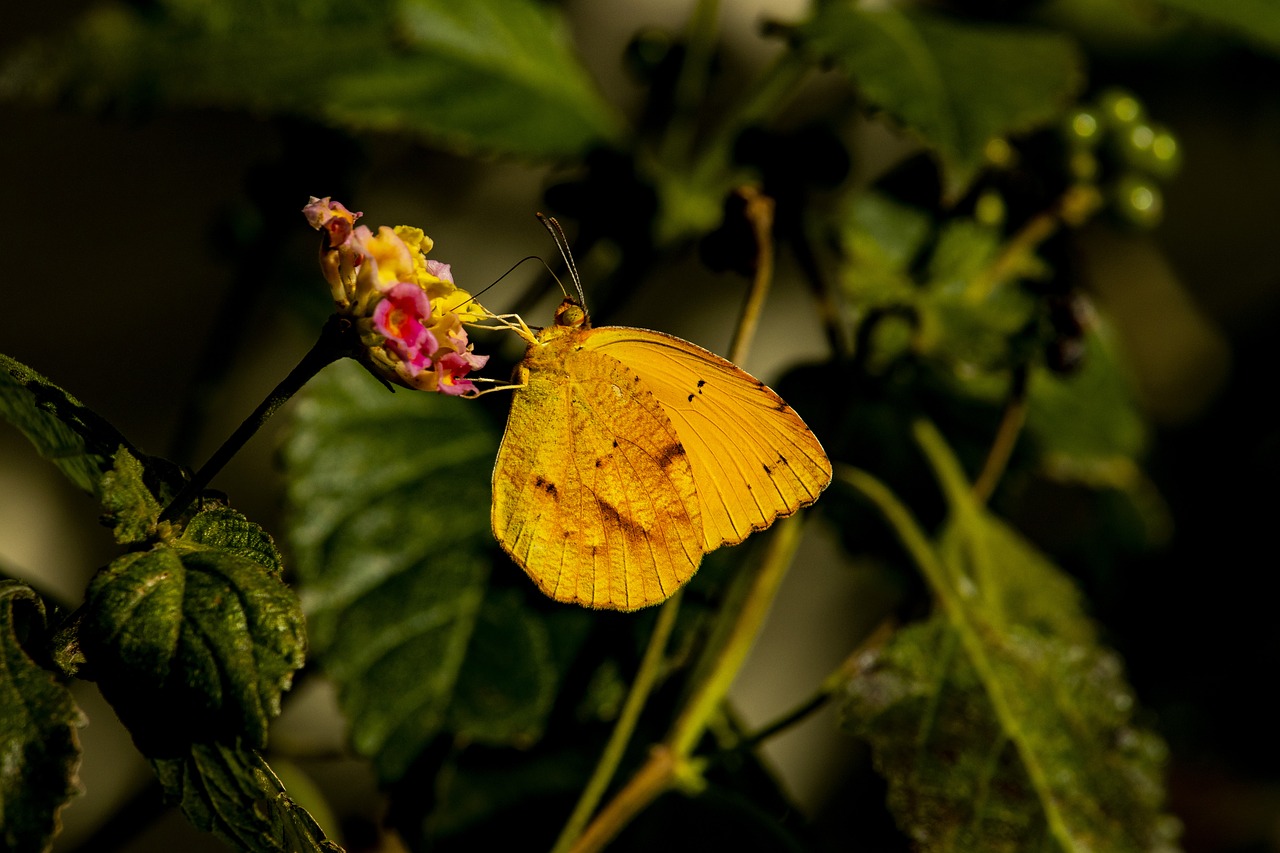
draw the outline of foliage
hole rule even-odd
[[[896,627],[815,690],[841,708],[842,730],[869,743],[902,844],[921,850],[1175,850],[1179,831],[1163,800],[1166,753],[1061,557],[1018,528],[1020,497],[1047,487],[1085,492],[1104,554],[1159,545],[1169,531],[1168,509],[1143,468],[1152,441],[1112,319],[1087,296],[1071,260],[1080,229],[1152,227],[1179,159],[1173,133],[1112,109],[1130,95],[1091,80],[1092,48],[1070,2],[1038,15],[1012,3],[965,15],[968,4],[888,5],[832,0],[767,29],[779,58],[723,104],[715,2],[697,2],[682,34],[640,33],[627,52],[646,107],[627,120],[591,80],[558,7],[531,0],[325,2],[163,0],[146,4],[104,4],[0,58],[0,97],[32,105],[138,116],[211,108],[287,121],[291,159],[319,158],[336,183],[350,179],[348,151],[390,134],[482,164],[498,159],[564,165],[546,199],[571,226],[599,319],[642,291],[679,305],[670,266],[697,243],[707,264],[767,283],[778,248],[789,248],[812,287],[831,353],[789,374],[781,391],[819,435],[841,474],[814,511],[839,533],[847,558],[894,590],[890,604],[858,620]],[[194,488],[179,465],[145,453],[58,385],[0,354],[0,414],[100,508],[121,553],[94,576],[74,613],[62,613],[26,583],[0,579],[0,812],[5,850],[46,850],[77,787],[79,713],[65,682],[95,681],[153,767],[165,796],[197,827],[244,851],[340,850],[269,768],[270,727],[305,661],[335,685],[353,753],[368,761],[390,800],[387,822],[412,847],[551,846],[584,787],[597,792],[556,846],[651,848],[664,815],[678,815],[687,835],[663,833],[663,846],[707,846],[698,831],[773,848],[824,849],[755,751],[764,738],[742,730],[725,696],[799,542],[799,521],[780,524],[758,544],[712,555],[679,606],[619,617],[547,602],[496,549],[489,527],[490,467],[501,433],[485,404],[385,388],[354,365],[311,366],[281,454],[288,508],[280,541],[222,496]],[[1280,42],[1280,15],[1259,0],[1157,0],[1168,17],[1150,25],[1149,39],[1197,39],[1202,22],[1266,55]],[[850,180],[852,112],[902,133],[915,153],[870,181]],[[288,242],[266,204],[236,249],[263,270]],[[805,99],[823,70],[829,99]]]

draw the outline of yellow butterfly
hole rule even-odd
[[[549,597],[601,609],[633,610],[662,602],[692,577],[705,553],[740,541],[814,501],[831,480],[832,466],[820,443],[797,414],[766,385],[727,360],[682,339],[647,329],[609,326],[592,328],[580,301],[567,297],[556,311],[554,324],[535,333],[521,326],[529,348],[516,371],[513,403],[493,473],[492,529],[499,544]]]

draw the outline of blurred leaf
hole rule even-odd
[[[307,116],[348,129],[411,132],[432,143],[460,153],[492,152],[544,158],[573,156],[620,133],[620,120],[598,92],[573,52],[558,14],[534,0],[483,0],[462,4],[431,0],[371,0],[367,3],[193,2],[170,0],[144,10],[109,5],[86,14],[67,34],[31,45],[0,68],[0,95],[58,102],[69,94],[90,107],[113,102],[211,106]]]
[[[212,833],[243,853],[341,853],[342,848],[328,839],[311,816],[291,799],[271,769],[257,752],[237,739],[229,743],[191,743],[180,757],[152,760],[153,767],[163,786],[167,800],[180,806],[184,814],[197,828]]]
[[[831,60],[853,78],[870,106],[884,111],[907,126],[938,152],[946,171],[947,196],[958,197],[984,163],[984,149],[990,139],[1027,131],[1052,121],[1084,84],[1081,58],[1071,40],[1050,32],[959,22],[922,11],[893,8],[865,9],[849,3],[822,3],[813,18],[799,26],[796,33],[803,47],[819,58]]]
[[[854,258],[858,266],[876,268],[894,272],[905,272],[924,246],[932,228],[931,216],[925,211],[903,203],[876,191],[867,191],[854,195],[839,223],[841,242],[847,254]]]
[[[1168,8],[1188,13],[1196,17],[1231,30],[1240,36],[1275,54],[1280,53],[1280,15],[1273,0],[1156,0],[1157,3]]]
[[[152,756],[167,754],[180,732],[200,731],[203,736],[243,735],[249,744],[265,745],[268,723],[279,713],[280,697],[305,659],[306,637],[300,605],[293,591],[281,581],[278,562],[262,555],[269,541],[239,514],[221,507],[197,516],[187,534],[146,551],[123,555],[95,577],[88,589],[79,639],[91,673],[144,752]]]
[[[397,780],[430,739],[447,728],[490,742],[526,742],[537,735],[550,703],[556,677],[546,626],[510,597],[486,600],[487,573],[495,554],[489,520],[489,476],[498,436],[474,403],[424,393],[389,393],[356,365],[345,363],[332,367],[310,384],[296,411],[295,427],[284,452],[290,473],[290,531],[316,658],[337,683],[357,751],[372,758],[383,780]]]
[[[1065,376],[1042,370],[1033,372],[1028,390],[1027,431],[1051,470],[1085,472],[1099,469],[1123,459],[1128,464],[1144,453],[1148,439],[1146,424],[1138,407],[1134,391],[1118,352],[1114,332],[1110,325],[1099,318],[1089,329],[1084,339],[1085,354],[1079,371]]]
[[[999,282],[984,280],[1002,248],[999,232],[963,217],[947,223],[940,233],[927,270],[928,279],[920,297],[921,330],[915,346],[921,353],[937,358],[965,379],[977,372],[1004,371],[1011,364],[1010,338],[1030,322],[1036,303],[1034,298],[1010,276]]]
[[[0,756],[0,850],[18,852],[48,850],[60,828],[59,811],[82,790],[77,776],[81,753],[76,730],[87,723],[67,688],[58,683],[54,675],[34,662],[24,649],[15,610],[17,601],[31,609],[43,630],[44,606],[39,597],[26,585],[12,580],[0,580]]]
[[[1009,851],[1044,850],[1172,853],[1176,848],[1177,820],[1159,815],[1165,746],[1156,735],[1132,724],[1133,698],[1116,657],[1094,645],[1078,645],[1022,628],[989,639],[988,672],[981,675],[962,649],[954,627],[941,615],[902,630],[850,682],[843,711],[845,728],[870,741],[877,769],[889,780],[888,805],[919,851]],[[996,710],[989,692],[993,680],[1007,689],[1001,694],[1012,701],[1003,714]]]
[[[74,398],[39,374],[7,356],[0,355],[0,415],[24,433],[41,455],[53,461],[76,486],[92,494],[98,494],[101,477],[112,468],[112,460],[118,447],[128,444],[112,427]]]
[[[526,743],[538,738],[555,696],[554,668],[547,628],[523,604],[519,593],[509,592],[486,596],[467,653],[465,664],[454,687],[448,722],[450,730],[481,743]]]
[[[128,544],[141,542],[154,532],[161,507],[144,483],[142,465],[122,446],[115,455],[113,468],[105,473],[101,480],[102,504],[112,524],[117,543]]]
[[[871,740],[878,764],[890,781],[890,804],[899,822],[924,850],[1020,850],[1051,847],[1071,851],[1164,851],[1173,849],[1178,823],[1162,815],[1162,766],[1167,749],[1157,736],[1131,723],[1136,701],[1122,677],[1119,659],[1099,645],[1071,581],[1028,543],[976,504],[962,469],[935,429],[919,424],[916,433],[947,498],[950,516],[933,556],[917,554],[940,603],[939,616],[901,632],[851,682],[846,712],[850,728]]]

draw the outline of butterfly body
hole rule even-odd
[[[497,540],[545,593],[558,600],[628,611],[663,601],[694,574],[704,553],[737,541],[814,501],[832,478],[829,460],[802,420],[768,387],[731,363],[684,340],[650,330],[608,326],[591,329],[578,303],[566,299],[557,312],[557,323],[537,333],[517,371],[515,397],[493,475],[492,524]]]

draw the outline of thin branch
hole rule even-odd
[[[748,296],[744,303],[729,351],[729,360],[739,364],[745,360],[756,331],[765,301],[772,282],[774,267],[774,257],[772,232],[774,216],[774,201],[754,187],[745,184],[736,191],[746,200],[745,215],[751,225],[756,245],[756,255],[753,265],[754,274]]]
[[[348,318],[335,314],[330,317],[313,347],[267,397],[241,424],[185,486],[160,515],[160,521],[172,521],[180,516],[197,497],[207,488],[210,482],[272,415],[324,367],[344,357],[353,357],[359,353],[360,345],[354,326]]]
[[[1029,369],[1024,362],[1013,369],[1007,401],[992,444],[980,473],[973,485],[972,492],[976,503],[984,504],[989,500],[1004,473],[1026,419],[1027,409],[1027,392]]]

